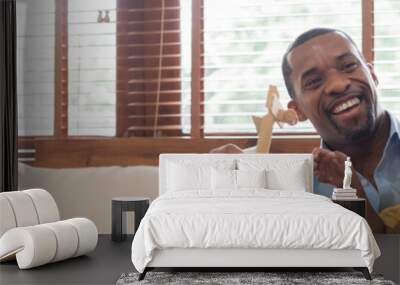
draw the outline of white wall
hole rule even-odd
[[[38,168],[19,163],[19,186],[20,190],[32,188],[42,188],[47,190],[53,195],[60,210],[61,218],[66,219],[76,217],[86,217],[92,220],[96,225],[100,234],[111,234],[111,201],[113,197],[124,196],[131,196],[148,197],[152,199],[158,196],[158,167],[152,166],[141,166],[119,167],[120,166],[61,169]]]

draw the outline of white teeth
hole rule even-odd
[[[343,111],[351,107],[360,103],[360,99],[356,97],[344,102],[336,107],[334,108],[333,113],[338,113]]]

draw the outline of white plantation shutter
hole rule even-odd
[[[204,75],[204,133],[246,133],[255,132],[255,128],[252,122],[251,115],[265,115],[265,101],[268,84],[276,84],[281,95],[281,102],[285,105],[289,99],[281,73],[281,63],[282,57],[288,45],[297,36],[306,30],[317,26],[339,28],[348,33],[361,46],[361,1],[332,1],[328,0],[308,1],[297,1],[293,0],[271,1],[251,0],[247,1],[231,0],[204,0],[204,29],[203,33],[204,55],[204,63],[203,67]],[[276,125],[274,131],[293,132],[301,132],[314,131],[309,121],[292,127],[287,126],[281,131]]]
[[[116,132],[116,0],[68,0],[68,135],[98,135],[115,136]],[[107,10],[110,22],[98,22],[99,12],[101,10],[101,19],[105,18]]]
[[[396,0],[380,0],[374,2],[374,67],[379,80],[379,91],[380,93],[379,100],[385,109],[389,110],[399,118],[400,118],[400,21],[400,1]]]
[[[55,30],[55,4],[53,0],[16,0],[17,24],[17,85],[18,107],[18,136],[27,136],[53,135],[54,131],[53,125],[54,121],[54,64]]]

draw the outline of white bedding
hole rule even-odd
[[[358,215],[332,202],[328,198],[306,192],[251,189],[237,191],[222,191],[208,195],[202,191],[201,195],[196,191],[169,192],[154,200],[139,227],[132,244],[132,262],[140,273],[152,259],[154,249],[177,248],[243,248],[338,249],[359,249],[366,265],[372,273],[373,262],[381,254],[366,220]]]

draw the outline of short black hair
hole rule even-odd
[[[303,33],[296,38],[289,46],[283,57],[282,64],[282,72],[284,79],[285,84],[290,97],[293,99],[295,98],[295,94],[293,86],[290,77],[292,70],[287,58],[289,53],[295,48],[309,40],[315,37],[328,33],[335,32],[343,34],[352,44],[356,49],[362,58],[365,59],[355,43],[349,35],[343,31],[338,29],[330,28],[313,28]]]

